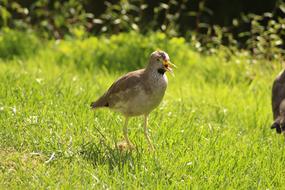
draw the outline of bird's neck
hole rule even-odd
[[[151,82],[152,83],[160,82],[161,81],[166,81],[167,83],[167,78],[165,72],[166,71],[163,71],[158,68],[157,69],[153,68],[146,68],[145,71],[145,73],[147,80]]]
[[[159,68],[157,68],[153,66],[150,64],[149,63],[145,70],[147,73],[152,73],[150,74],[154,75],[158,74],[162,76],[165,74],[166,70],[162,68],[157,67]]]

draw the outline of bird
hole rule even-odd
[[[149,150],[154,150],[154,147],[149,137],[148,130],[148,119],[150,112],[154,109],[159,105],[163,98],[168,84],[168,80],[166,74],[167,71],[173,75],[173,70],[176,66],[172,63],[170,61],[169,55],[164,51],[158,50],[151,53],[147,66],[143,69],[136,70],[128,73],[118,78],[109,88],[104,94],[95,101],[91,103],[91,108],[95,109],[100,108],[108,108],[117,112],[121,113],[125,118],[123,129],[124,138],[126,143],[127,148],[131,149],[133,146],[128,136],[128,122],[131,117],[142,116],[144,117],[144,134],[148,144]]]
[[[273,83],[272,90],[272,109],[274,122],[273,123],[271,126],[271,129],[276,129],[276,132],[280,134],[282,133],[285,135],[285,91],[285,70],[279,73],[279,74],[275,79]]]

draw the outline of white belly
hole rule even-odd
[[[150,113],[151,111],[159,105],[162,100],[164,95],[164,91],[157,94],[149,95],[143,92],[138,96],[131,99],[130,100],[127,105],[128,107],[128,112],[125,114],[132,116],[146,114]]]

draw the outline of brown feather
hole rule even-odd
[[[106,98],[104,95],[102,96],[97,100],[96,101],[91,103],[91,108],[96,109],[94,108],[107,107],[109,106],[107,100],[106,102]]]
[[[116,101],[120,101],[118,99],[119,97],[115,95],[118,94],[120,92],[124,91],[134,86],[139,83],[140,83],[141,78],[145,77],[143,75],[145,70],[144,69],[140,69],[132,72],[130,72],[116,80],[109,88],[99,99],[94,102],[91,103],[91,107],[93,108],[106,107],[111,107],[111,109],[116,102]]]

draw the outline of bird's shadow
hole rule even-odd
[[[90,142],[86,143],[81,146],[80,154],[84,159],[88,161],[95,167],[97,167],[101,165],[108,165],[109,171],[111,171],[115,168],[119,169],[120,170],[124,168],[125,167],[129,167],[130,170],[135,169],[135,165],[141,163],[141,159],[142,155],[141,151],[137,147],[135,150],[129,151],[123,151],[119,149],[116,145],[112,146],[111,146],[107,144],[102,140],[98,143]]]

